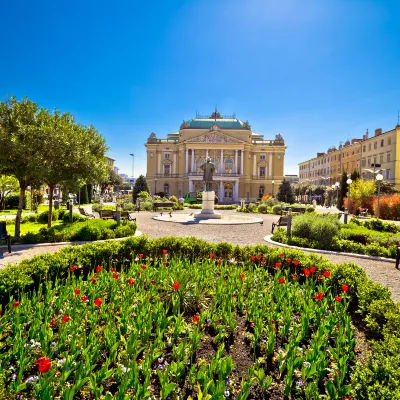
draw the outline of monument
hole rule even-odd
[[[200,168],[203,172],[204,190],[202,194],[202,208],[201,212],[194,215],[195,218],[207,218],[220,219],[222,214],[215,213],[214,209],[215,201],[215,192],[211,190],[211,186],[213,179],[213,175],[216,169],[210,158],[207,158],[206,162],[201,165]]]

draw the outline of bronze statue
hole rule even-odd
[[[207,158],[206,162],[201,165],[200,167],[203,172],[203,179],[205,183],[205,191],[211,191],[211,184],[213,180],[213,175],[216,169],[213,163],[211,163],[211,158]]]

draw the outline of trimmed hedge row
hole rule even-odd
[[[362,316],[366,325],[379,341],[372,344],[373,352],[369,355],[365,365],[359,363],[354,367],[351,379],[353,399],[387,399],[400,398],[400,380],[392,378],[400,375],[400,365],[398,332],[400,331],[400,306],[392,301],[390,291],[382,285],[369,280],[364,270],[353,263],[334,265],[325,258],[314,254],[309,254],[292,249],[271,248],[266,245],[246,246],[241,247],[227,243],[210,243],[193,237],[183,238],[169,237],[149,240],[146,236],[129,238],[118,242],[107,242],[68,247],[57,253],[38,256],[14,266],[8,266],[0,271],[0,302],[4,304],[18,297],[19,293],[32,291],[44,280],[64,279],[68,275],[69,267],[73,265],[82,265],[82,271],[85,275],[94,270],[96,265],[112,265],[118,269],[122,269],[141,253],[150,258],[163,257],[163,249],[167,250],[171,257],[188,258],[192,260],[196,258],[209,258],[211,254],[228,261],[233,258],[240,262],[252,260],[263,268],[268,268],[273,275],[277,262],[282,269],[288,268],[293,272],[301,274],[303,269],[315,266],[317,275],[326,270],[332,272],[330,281],[335,290],[340,290],[341,284],[348,284],[350,300],[348,311]],[[261,254],[266,262],[263,266],[256,256]],[[298,259],[299,267],[292,261]]]

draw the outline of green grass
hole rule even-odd
[[[47,224],[43,224],[32,222],[28,223],[25,223],[20,225],[21,232],[21,236],[29,232],[33,233],[37,233],[42,227],[47,228]],[[15,224],[8,224],[7,227],[7,231],[11,234],[9,235],[14,236],[15,230]],[[53,221],[52,226],[58,226],[63,225],[63,221],[59,220],[57,221]]]

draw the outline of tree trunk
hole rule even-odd
[[[25,200],[25,192],[27,185],[24,183],[20,183],[20,193],[18,209],[15,224],[15,228],[14,239],[18,241],[20,238],[20,228],[21,218]]]
[[[48,221],[48,228],[51,228],[52,224],[52,213],[53,197],[53,193],[55,186],[56,185],[49,185],[49,204]]]

